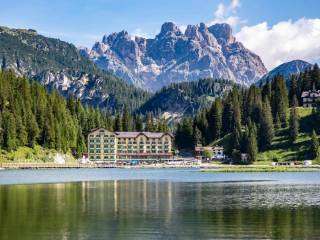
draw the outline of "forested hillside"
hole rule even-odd
[[[240,89],[235,88],[224,97],[216,99],[213,103],[210,108],[203,110],[193,118],[188,117],[183,119],[177,128],[176,137],[176,145],[180,148],[187,148],[191,149],[198,144],[206,145],[214,143],[221,144],[225,146],[227,154],[240,163],[240,153],[248,153],[248,164],[255,161],[259,152],[263,152],[271,149],[284,147],[283,144],[290,147],[302,148],[306,156],[302,157],[319,158],[319,147],[308,147],[318,145],[316,134],[320,134],[320,106],[312,111],[311,115],[300,119],[299,112],[297,108],[301,102],[300,96],[302,91],[311,90],[314,86],[319,89],[320,85],[320,70],[316,64],[312,69],[291,78],[289,90],[283,77],[278,75],[261,88],[254,85],[247,89]],[[309,135],[308,140],[303,142],[297,141],[301,133]],[[279,142],[280,137],[285,139],[280,146],[274,144],[275,136]],[[292,158],[299,158],[299,156],[292,156]],[[313,136],[311,139],[311,134],[314,130]]]
[[[148,93],[129,84],[111,74],[98,69],[90,60],[85,57],[81,56],[77,48],[73,45],[57,39],[48,38],[38,34],[35,30],[16,29],[12,29],[5,27],[0,27],[0,64],[2,70],[11,69],[20,76],[24,76],[36,80],[51,89],[56,89],[65,97],[73,95],[81,99],[83,103],[87,103],[114,112],[122,109],[126,104],[129,110],[134,110],[147,100],[149,96]]]
[[[9,151],[14,150],[21,146],[27,146],[32,147],[39,145],[45,148],[58,150],[64,152],[71,151],[75,156],[79,156],[86,151],[86,137],[88,132],[95,127],[104,127],[111,130],[127,130],[168,131],[165,121],[157,121],[150,115],[145,119],[138,115],[131,116],[125,106],[123,113],[118,115],[114,118],[94,107],[83,106],[80,101],[72,97],[65,99],[55,90],[48,92],[48,90],[35,81],[31,81],[23,77],[16,77],[12,71],[1,71],[0,76],[0,148]]]
[[[201,79],[197,81],[185,82],[179,83],[175,83],[163,88],[157,92],[144,104],[139,108],[139,112],[144,113],[148,112],[152,112],[156,114],[167,113],[172,115],[175,114],[182,116],[183,115],[192,115],[197,113],[201,109],[209,107],[216,97],[222,97],[225,92],[231,90],[236,84],[230,81],[226,80],[213,79],[207,78],[209,79]]]

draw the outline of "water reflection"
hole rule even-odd
[[[274,185],[197,183],[183,183],[167,181],[149,181],[145,180],[129,181],[110,181],[57,184],[0,186],[0,239],[125,239],[129,237],[133,239],[201,239],[223,238],[228,239],[314,239],[320,235],[320,207],[319,185]]]

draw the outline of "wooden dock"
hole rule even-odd
[[[67,169],[76,168],[114,168],[117,166],[114,164],[81,164],[77,163],[67,164],[45,163],[0,163],[0,168],[7,169],[64,169],[69,168]]]

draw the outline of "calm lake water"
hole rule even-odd
[[[77,170],[16,170],[0,171],[0,239],[28,239],[32,240],[43,239],[143,239],[320,239],[320,173],[315,172],[295,173],[207,173],[194,169],[79,169]]]

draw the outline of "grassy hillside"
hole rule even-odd
[[[300,132],[298,138],[296,142],[292,144],[289,142],[288,133],[288,129],[281,129],[277,131],[271,147],[269,150],[258,153],[258,159],[257,163],[262,163],[266,161],[294,161],[311,160],[310,148],[311,140],[310,134],[312,130],[311,126],[315,126],[316,123],[314,123],[311,115],[312,113],[312,108],[304,108],[301,107],[297,108],[300,118]]]
[[[281,162],[290,161],[298,161],[309,160],[311,159],[310,150],[311,139],[310,134],[312,130],[312,126],[315,126],[320,123],[315,123],[312,117],[312,108],[304,108],[301,107],[297,108],[300,118],[300,132],[297,141],[293,144],[289,143],[288,132],[288,128],[277,130],[270,149],[265,151],[259,152],[257,159],[258,159],[254,164],[270,164],[270,162],[277,161]],[[230,134],[225,136],[225,137],[211,143],[210,146],[219,145],[224,147],[226,151],[230,151]]]

